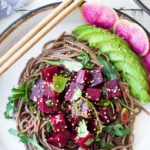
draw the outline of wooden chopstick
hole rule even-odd
[[[32,47],[44,36],[51,30],[64,18],[68,15],[84,1],[85,0],[76,0],[72,1],[68,0],[66,0],[63,2],[64,7],[65,7],[64,10],[60,9],[58,9],[58,11],[57,15],[53,14],[56,17],[53,17],[50,23],[46,23],[49,22],[46,18],[44,22],[46,22],[43,26],[42,22],[40,25],[36,26],[36,29],[35,29],[21,40],[13,47],[9,50],[11,51],[7,53],[1,58],[0,65],[2,65],[0,69],[0,75],[1,75],[7,70],[20,58]],[[67,4],[65,3],[70,2],[70,5],[66,6],[64,3]],[[47,17],[48,19],[52,17],[50,17]],[[41,27],[42,25],[42,29]]]
[[[17,52],[19,48],[20,48],[36,34],[38,34],[36,33],[40,30],[46,25],[55,17],[56,17],[56,14],[57,16],[60,12],[61,11],[71,3],[74,1],[72,0],[66,0],[57,7],[45,18],[36,26],[34,26],[36,27],[32,29],[34,30],[32,30],[26,35],[13,47],[0,59],[0,66],[6,62],[4,61],[7,61],[15,52],[16,54],[16,50]]]

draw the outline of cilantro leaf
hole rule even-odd
[[[99,147],[105,150],[111,150],[109,149],[113,148],[113,144],[106,142],[100,139],[98,139],[100,140],[96,142]]]
[[[70,79],[71,78],[66,78],[62,76],[54,76],[53,78],[53,82],[52,87],[56,92],[60,93],[65,89],[66,85],[66,84]]]
[[[87,129],[87,127],[86,123],[84,119],[83,119],[79,122],[77,130],[78,134],[78,137],[81,138],[87,136],[89,132]]]
[[[46,126],[46,130],[48,133],[52,132],[52,126],[50,122],[48,122]]]
[[[71,72],[75,71],[76,72],[77,72],[83,68],[83,65],[79,62],[67,60],[58,61],[54,61],[44,60],[42,61],[48,64],[57,66],[64,65],[64,67],[70,71]]]
[[[11,96],[9,97],[8,98],[9,101],[8,102],[6,105],[6,111],[4,113],[5,118],[7,119],[11,119],[12,117],[11,113],[12,115],[12,113],[17,111],[17,109],[14,105],[15,102],[19,100],[19,98],[22,98],[23,101],[27,103],[30,101],[28,101],[29,97],[29,90],[33,85],[35,81],[37,78],[36,76],[35,78],[29,81],[30,82],[25,82],[22,84],[23,85],[17,88],[12,88],[11,92]]]
[[[106,126],[104,127],[104,131],[108,133],[113,135],[114,136],[122,137],[127,135],[131,133],[132,131],[132,130],[128,128],[124,128],[120,123],[116,123],[115,125],[111,126]]]
[[[92,69],[94,67],[90,60],[90,59],[87,53],[80,53],[77,57],[77,59],[82,60],[83,68],[86,69]]]
[[[116,79],[117,78],[116,73],[115,67],[109,64],[106,60],[107,59],[103,59],[105,58],[101,56],[97,56],[98,61],[103,65],[103,69],[104,73],[108,79],[109,80]]]
[[[36,147],[37,149],[38,150],[44,150],[44,148],[43,148],[39,145],[35,135],[34,133],[33,137],[34,138],[32,138],[27,135],[17,131],[17,130],[11,128],[11,129],[8,130],[9,133],[20,138],[20,141],[24,143],[29,143]]]
[[[12,115],[13,112],[17,112],[17,108],[14,106],[14,102],[17,101],[12,97],[8,97],[9,102],[6,104],[6,111],[4,113],[5,118],[8,119],[12,119],[13,118]]]
[[[115,135],[119,137],[122,137],[127,135],[131,133],[131,129],[126,128],[122,128],[124,127],[120,124],[118,123],[113,127],[114,135]]]

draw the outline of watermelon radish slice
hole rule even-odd
[[[150,73],[150,49],[147,55],[146,55],[142,58],[142,62],[147,72]]]
[[[117,34],[128,42],[132,49],[135,53],[141,56],[143,56],[147,54],[149,49],[149,42],[147,34],[145,32],[138,24],[130,22],[130,21],[123,19],[121,19],[115,23],[114,28],[114,33],[116,33]]]
[[[109,6],[105,4],[96,2],[92,3],[94,2],[86,2],[82,7],[82,13],[83,17],[89,24],[94,25],[98,27],[103,27],[101,28],[109,29],[113,28],[114,25],[117,20],[118,20],[118,16],[116,12]]]

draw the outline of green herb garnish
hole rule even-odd
[[[132,132],[132,130],[128,128],[124,128],[121,124],[117,122],[116,124],[111,126],[112,125],[106,126],[103,128],[105,132],[110,133],[108,134],[112,134],[112,136],[116,136],[121,137],[128,135]]]
[[[78,134],[78,137],[81,138],[87,136],[89,132],[87,129],[87,127],[86,123],[84,119],[83,119],[79,122],[77,130]]]
[[[97,141],[96,140],[97,145],[101,148],[105,150],[111,150],[109,149],[113,148],[113,144],[106,142],[100,139]]]
[[[56,92],[60,93],[65,89],[66,85],[66,84],[70,79],[71,78],[66,78],[62,76],[54,76],[53,78],[53,82],[52,87]]]
[[[38,144],[35,134],[33,136],[33,138],[32,138],[27,135],[17,131],[17,130],[11,128],[11,129],[8,130],[10,134],[11,134],[20,138],[20,141],[24,143],[29,143],[36,147],[37,149],[38,150],[44,150],[44,148],[43,148]]]
[[[17,110],[17,109],[14,105],[14,103],[20,99],[21,97],[23,101],[27,103],[30,101],[28,101],[29,99],[29,89],[33,86],[35,81],[37,78],[36,76],[35,78],[29,81],[30,82],[25,82],[22,84],[23,85],[17,88],[12,88],[11,92],[11,96],[9,97],[8,98],[9,101],[8,102],[6,106],[6,111],[4,113],[5,118],[10,119],[12,118],[12,112],[16,112]]]
[[[65,65],[63,66],[71,72],[75,71],[76,72],[77,72],[83,68],[83,65],[79,62],[67,60],[58,61],[54,61],[44,60],[42,61],[50,65],[60,66],[61,65]]]
[[[139,109],[137,108],[134,109],[125,104],[123,101],[118,99],[119,102],[122,106],[135,113],[138,113],[139,111]]]
[[[92,64],[90,59],[87,53],[82,53],[78,55],[77,58],[78,59],[82,61],[83,67],[85,69],[93,69],[94,65]]]
[[[46,130],[48,133],[52,132],[52,126],[50,122],[48,122],[46,126]]]
[[[53,103],[52,100],[48,100],[44,103],[46,103],[46,105],[50,107],[50,105],[51,107]]]
[[[14,106],[14,102],[17,100],[13,99],[13,97],[8,97],[9,102],[7,103],[6,107],[6,111],[4,113],[5,118],[9,119],[13,118],[12,115],[13,112],[17,112],[17,108]]]
[[[106,59],[103,59],[105,58],[101,56],[97,56],[98,61],[103,65],[103,69],[104,73],[108,79],[108,80],[117,79],[115,67],[112,65],[109,64],[111,63],[108,63]]]

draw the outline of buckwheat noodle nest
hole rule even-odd
[[[50,42],[45,43],[41,54],[35,58],[31,58],[28,62],[25,68],[21,74],[20,76],[19,83],[17,84],[21,85],[24,81],[27,81],[38,75],[40,75],[40,70],[48,65],[42,61],[45,60],[72,60],[76,61],[76,57],[81,53],[84,52],[88,53],[91,59],[92,63],[101,68],[103,66],[97,61],[96,56],[97,54],[102,55],[109,61],[109,59],[104,55],[91,50],[85,42],[81,42],[77,41],[75,37],[73,35],[69,35],[65,33],[63,33],[58,39],[49,41]],[[31,137],[35,134],[36,134],[37,139],[41,146],[42,146],[47,150],[61,150],[61,149],[47,143],[46,136],[46,129],[45,129],[48,122],[48,116],[39,112],[38,108],[36,107],[34,111],[34,115],[31,115],[32,113],[28,105],[21,100],[23,99],[21,99],[17,101],[16,105],[18,109],[18,112],[14,114],[14,117],[17,123],[17,129],[23,133],[24,133]],[[138,113],[134,113],[130,111],[129,117],[129,121],[122,126],[127,127],[133,130],[134,126],[134,122],[136,117],[141,110],[143,110],[147,113],[148,113],[139,103],[136,99],[131,96],[129,90],[128,85],[126,82],[122,81],[121,80],[120,85],[122,91],[123,97],[125,104],[134,109],[136,108],[140,111]],[[111,150],[115,150],[126,149],[131,150],[133,149],[133,145],[134,137],[133,133],[129,135],[122,138],[118,137],[113,138],[109,134],[105,133],[102,133],[100,138],[106,140],[104,141],[112,143],[116,146]],[[26,147],[31,150],[37,150],[34,146],[30,144],[26,144]],[[76,145],[73,145],[75,146],[64,148],[69,150],[73,150],[77,149]],[[93,142],[92,149],[95,150],[99,150]]]

